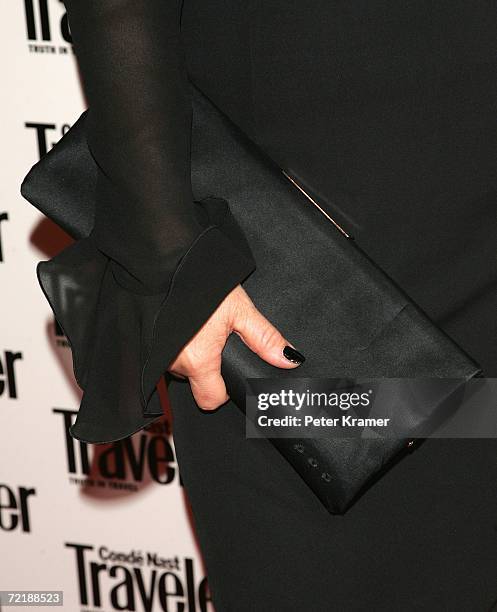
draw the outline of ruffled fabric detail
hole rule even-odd
[[[134,293],[120,284],[116,272],[117,264],[100,250],[91,234],[76,241],[50,260],[39,262],[37,268],[38,281],[71,347],[75,378],[83,394],[76,420],[69,430],[73,438],[90,443],[107,443],[125,438],[159,418],[163,413],[156,386],[171,361],[209,317],[228,293],[255,269],[255,263],[245,239],[224,200],[210,196],[198,203],[207,222],[203,230],[179,261],[167,290],[149,295]]]

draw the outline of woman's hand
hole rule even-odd
[[[182,350],[168,368],[170,373],[181,378],[188,378],[196,402],[202,410],[214,410],[229,399],[224,381],[221,375],[221,353],[231,332],[237,333],[246,345],[260,357],[271,365],[282,368],[295,368],[303,362],[304,358],[257,309],[244,289],[238,284],[226,297],[202,327]]]

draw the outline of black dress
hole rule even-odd
[[[182,11],[178,0],[65,0],[89,104],[87,140],[100,172],[96,195],[97,211],[93,233],[41,271],[47,278],[62,271],[88,283],[87,301],[66,314],[75,357],[75,373],[84,391],[75,436],[88,441],[110,440],[109,422],[116,440],[142,427],[158,415],[154,386],[163,368],[205,320],[228,291],[249,274],[257,263],[193,202],[189,173],[189,131],[191,119],[186,75],[278,163],[305,179],[343,226],[349,228],[363,248],[493,377],[497,371],[497,263],[495,258],[497,183],[497,13],[491,2],[383,0],[379,1],[243,2],[186,0]],[[273,447],[267,441],[246,439],[242,414],[230,403],[214,414],[199,411],[185,382],[171,381],[169,389],[174,418],[174,438],[182,476],[191,501],[217,611],[490,610],[497,600],[497,442],[490,440],[427,440],[414,454],[397,465],[342,517],[331,516]],[[129,423],[109,420],[119,402],[144,406]],[[191,286],[191,298],[183,303],[173,300],[178,287]],[[163,335],[153,336],[156,322]]]

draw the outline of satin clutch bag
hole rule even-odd
[[[418,307],[360,248],[333,220],[298,177],[287,170],[278,167],[192,84],[193,115],[192,148],[192,180],[195,198],[199,200],[213,195],[226,200],[234,217],[245,235],[258,267],[244,282],[243,286],[261,311],[307,358],[297,369],[281,370],[270,366],[250,351],[235,333],[229,337],[223,353],[222,371],[231,397],[241,410],[245,410],[246,379],[259,378],[404,378],[449,378],[466,380],[481,373],[479,366]],[[403,438],[362,439],[352,438],[276,438],[271,440],[331,513],[343,513],[387,470],[416,446],[408,431]],[[96,168],[86,145],[84,129],[85,111],[49,153],[34,165],[23,181],[21,192],[28,201],[77,239],[89,235],[93,223]],[[459,383],[454,380],[454,392]]]

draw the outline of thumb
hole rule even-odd
[[[275,326],[258,311],[256,307],[251,305],[246,308],[242,316],[237,317],[233,323],[232,329],[240,336],[243,341],[251,350],[268,363],[274,366],[282,368],[294,368],[305,361],[305,357],[288,342]]]

